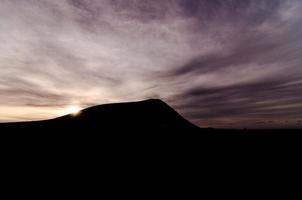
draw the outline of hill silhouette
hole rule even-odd
[[[107,194],[114,198],[123,198],[143,195],[143,197],[157,196],[162,192],[170,193],[175,192],[176,196],[185,188],[200,187],[203,191],[225,189],[229,191],[246,189],[256,181],[258,186],[264,184],[263,180],[267,180],[271,183],[278,183],[289,176],[299,177],[301,164],[296,158],[301,154],[301,136],[299,130],[230,130],[208,129],[199,128],[185,119],[163,101],[155,99],[138,102],[123,103],[100,105],[85,109],[78,115],[66,115],[55,119],[32,122],[8,123],[0,124],[2,155],[2,160],[5,165],[4,169],[6,190],[9,194],[8,199],[89,199],[104,198]]]
[[[126,129],[134,131],[148,131],[152,130],[154,131],[185,130],[191,130],[199,128],[189,122],[180,115],[166,103],[158,99],[150,99],[143,101],[137,102],[123,103],[109,104],[96,106],[82,110],[80,114],[76,116],[69,115],[57,118],[58,119],[51,120],[52,123],[57,124],[63,123],[64,125],[67,123],[76,123],[77,125],[90,126],[90,125],[99,126],[99,128],[108,129],[106,128],[115,129]]]
[[[138,132],[148,132],[153,131],[153,133],[164,131],[182,131],[180,130],[189,131],[197,131],[200,129],[186,120],[167,104],[159,99],[151,99],[143,101],[137,102],[121,103],[100,105],[84,109],[77,115],[70,114],[49,120],[31,122],[13,123],[0,124],[4,128],[14,129],[15,128],[20,128],[45,129],[45,131],[53,128],[68,129],[73,129],[77,132],[80,128],[91,129],[95,132],[97,128],[101,132],[109,131]]]

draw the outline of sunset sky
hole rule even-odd
[[[0,122],[46,119],[66,114],[67,109],[78,107],[83,108],[100,104],[141,100],[149,98],[159,98],[165,101],[185,117],[201,127],[252,128],[291,128],[302,127],[302,0],[297,0],[0,0]]]

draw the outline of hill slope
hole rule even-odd
[[[126,103],[122,103],[101,105],[85,109],[77,116],[70,116],[72,115],[65,116],[52,120],[53,123],[62,123],[64,124],[70,122],[87,126],[91,125],[98,126],[101,128],[109,128],[114,130],[119,129],[125,129],[141,131],[155,130],[159,131],[180,130],[187,130],[198,129],[197,127],[189,122],[180,115],[177,112],[164,102],[158,99],[150,99],[145,101]]]
[[[291,177],[300,178],[301,165],[298,158],[301,151],[301,136],[299,130],[284,131],[276,130],[259,131],[202,129],[187,121],[163,101],[154,99],[138,102],[101,105],[85,109],[77,116],[68,115],[53,119],[44,121],[0,124],[1,140],[1,160],[5,167],[3,171],[5,175],[4,180],[11,199],[99,199],[109,195],[113,198],[119,198],[132,197],[147,198],[153,195],[157,197],[162,192],[179,197],[181,191],[187,188],[191,189],[197,187],[196,194],[203,196],[207,192],[211,190],[221,191],[225,189],[229,192],[235,189],[234,193],[252,187],[255,180],[258,186],[262,184],[268,184],[263,180],[269,180],[270,184],[276,184],[289,183],[284,178]],[[186,198],[188,193],[184,192]]]
[[[25,131],[25,129],[36,129],[41,128],[45,131],[58,128],[63,129],[68,132],[71,131],[79,132],[81,128],[86,129],[83,131],[104,132],[126,131],[135,132],[148,132],[153,131],[153,133],[165,131],[167,133],[173,131],[199,131],[198,127],[190,123],[164,102],[158,99],[150,99],[145,101],[125,103],[108,104],[91,107],[83,110],[77,116],[69,115],[64,116],[54,119],[41,121],[31,122],[14,123],[0,124],[0,128],[9,128],[11,131],[15,128],[20,128],[20,131]]]

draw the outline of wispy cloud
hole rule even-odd
[[[0,120],[4,121],[45,118],[56,116],[56,112],[47,112],[51,110],[59,110],[71,104],[79,104],[83,107],[102,103],[137,100],[151,97],[162,98],[170,103],[191,120],[202,126],[237,127],[239,123],[252,127],[269,127],[281,124],[293,127],[300,126],[302,109],[300,92],[302,80],[301,56],[302,38],[302,16],[300,12],[302,5],[300,0],[261,0],[257,1],[247,0],[169,0],[165,1],[151,0],[67,0],[63,1],[37,0],[20,1],[14,0],[2,0],[0,7],[0,91]]]

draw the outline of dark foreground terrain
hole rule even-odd
[[[299,189],[301,180],[301,149],[302,135],[300,130],[228,130],[206,129],[199,128],[187,121],[161,100],[148,100],[140,102],[103,105],[86,109],[78,116],[64,116],[56,119],[36,122],[12,123],[0,124],[1,140],[1,162],[3,167],[1,171],[3,183],[3,199],[101,199],[134,198],[145,199],[181,197],[188,199],[192,194],[203,198],[207,195],[215,196],[220,195],[226,198],[230,194],[239,196],[243,198],[252,196],[261,191],[272,194],[280,194],[286,186],[290,186],[292,190]]]

